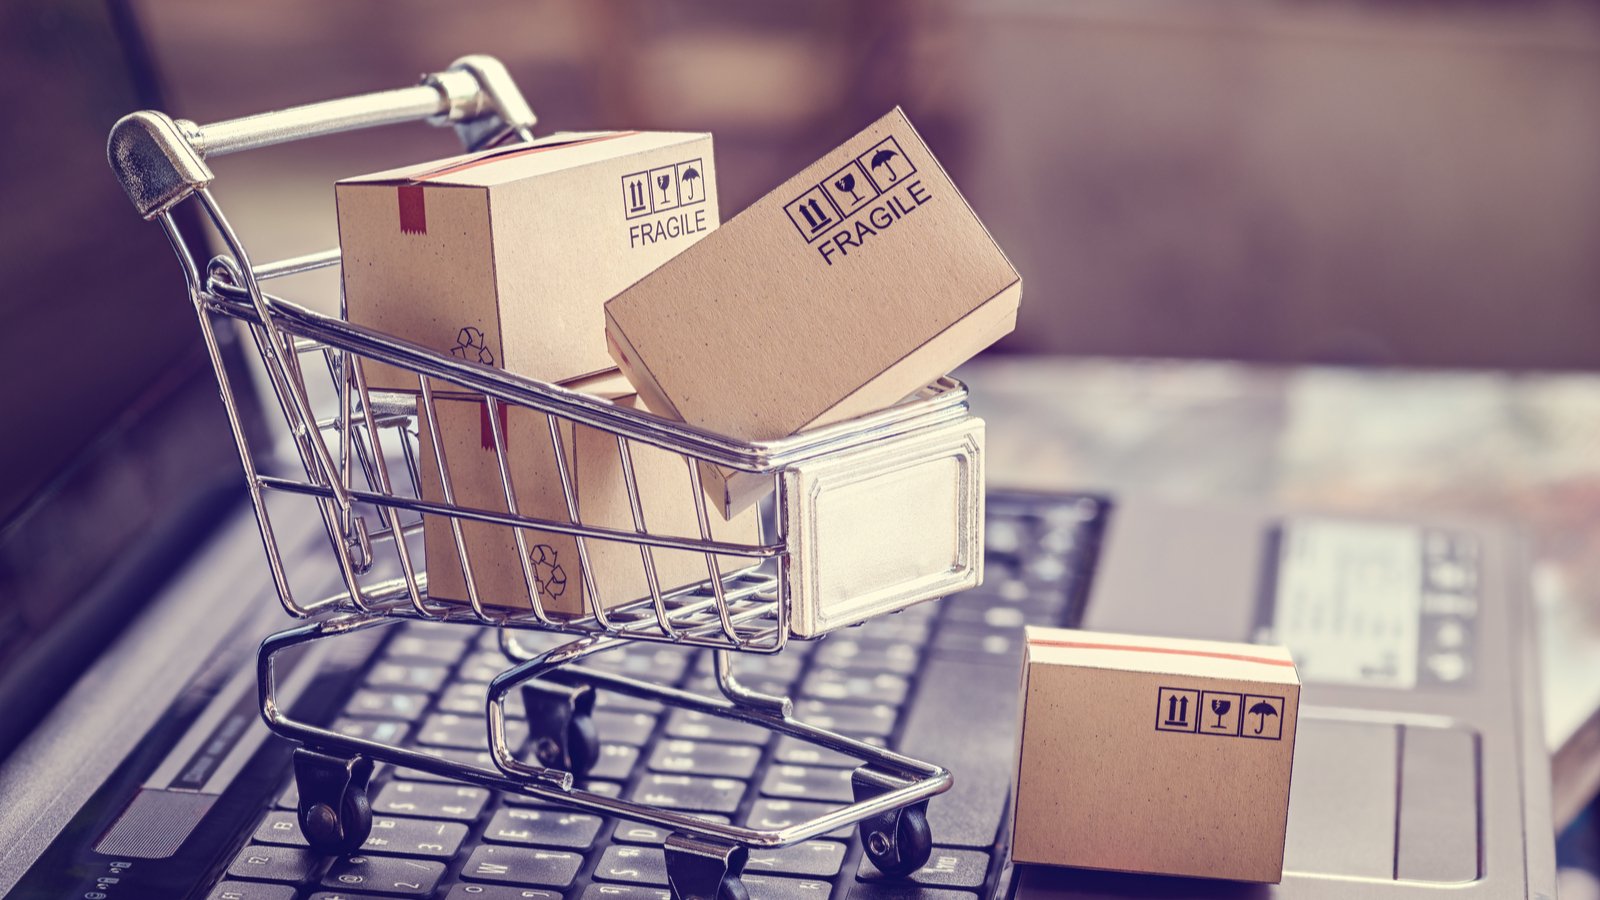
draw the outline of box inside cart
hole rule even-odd
[[[576,537],[523,528],[529,569],[525,572],[511,526],[461,520],[464,542],[481,603],[492,607],[530,608],[527,574],[532,573],[545,611],[566,618],[591,612]],[[436,417],[455,504],[500,513],[508,512],[487,404],[480,398],[452,395],[435,398]],[[556,419],[581,524],[633,532],[635,526],[616,436],[584,425]],[[501,428],[519,514],[560,522],[570,521],[547,417],[537,410],[502,406]],[[635,441],[629,446],[645,528],[652,535],[699,540],[699,518],[686,458],[677,453]],[[585,541],[590,575],[606,609],[651,595],[639,546],[592,537]],[[470,601],[449,516],[425,515],[424,538],[430,597],[437,600]],[[704,553],[658,547],[652,554],[660,591],[667,591],[707,580],[711,572]],[[443,486],[434,456],[427,405],[419,402],[422,499],[444,503]],[[760,544],[759,511],[752,509],[728,521],[713,512],[707,516],[713,539],[749,545]],[[638,400],[625,380],[616,371],[565,385],[608,399],[623,407],[638,408]],[[717,558],[719,573],[733,572],[753,564],[749,559],[722,555]]]
[[[902,112],[895,109],[605,304],[610,353],[653,411],[743,440],[771,440],[889,407],[951,370],[1013,329],[1020,301],[1021,279]],[[771,483],[733,472],[707,472],[706,488],[725,512],[734,512],[763,495]]]
[[[613,368],[604,344],[603,302],[716,228],[720,222],[711,136],[692,133],[605,132],[559,135],[533,142],[342,180],[336,194],[347,318],[445,354],[554,383]],[[418,391],[416,376],[371,361],[364,366],[369,385],[376,390]]]

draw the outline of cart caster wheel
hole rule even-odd
[[[523,685],[522,692],[531,734],[533,752],[540,765],[569,772],[577,778],[583,778],[598,760],[601,752],[601,744],[593,718],[595,695],[593,688],[586,685],[564,686],[534,681]]]
[[[905,876],[923,867],[930,857],[933,844],[931,833],[924,806],[918,805],[900,811],[894,833],[878,829],[879,819],[863,824],[861,829],[863,848],[869,860],[884,874],[891,877]]]
[[[750,900],[750,896],[741,878],[724,879],[719,886],[717,900]]]
[[[575,715],[569,722],[567,733],[567,752],[572,774],[580,778],[588,774],[601,755],[601,743],[597,729],[591,715]]]
[[[372,762],[364,758],[342,759],[302,749],[295,751],[294,767],[300,798],[297,817],[301,830],[312,850],[316,853],[342,855],[352,853],[364,844],[371,832],[373,817],[366,786],[372,770]]]

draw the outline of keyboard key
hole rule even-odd
[[[582,900],[670,900],[670,890],[627,884],[613,884],[591,883],[582,894]]]
[[[852,770],[835,768],[813,768],[800,766],[778,765],[770,768],[763,779],[760,790],[764,796],[843,804],[853,802],[854,793],[851,781]]]
[[[780,849],[750,849],[746,870],[781,875],[795,875],[815,877],[832,877],[838,874],[846,852],[846,845],[837,841],[814,840]]]
[[[928,815],[932,833],[941,844],[958,847],[987,848],[994,842],[1009,793],[1017,714],[1016,674],[1011,667],[934,656],[919,677],[918,698],[909,708],[899,748],[915,758],[933,760],[959,774],[952,789],[930,801]]]
[[[602,745],[600,755],[588,773],[588,777],[618,781],[625,780],[631,775],[640,755],[639,747],[616,743]]]
[[[848,895],[849,900],[977,900],[979,895],[973,892],[930,888],[912,883],[883,881],[885,882],[858,882],[850,887]]]
[[[372,832],[359,850],[364,854],[413,856],[448,861],[455,856],[468,834],[467,826],[457,822],[451,822],[383,816],[374,817]]]
[[[461,873],[461,877],[466,880],[539,887],[564,888],[571,884],[583,860],[582,856],[566,851],[495,845],[484,845],[474,849]]]
[[[487,692],[485,684],[472,682],[452,682],[445,690],[437,705],[438,711],[464,716],[482,717],[486,715]],[[522,701],[520,691],[513,690],[506,697],[506,714],[509,719],[526,719],[525,711]]]
[[[469,645],[464,641],[443,637],[425,637],[401,634],[395,637],[386,646],[382,656],[385,661],[451,666],[458,662]],[[466,635],[467,631],[463,629],[461,634]]]
[[[970,888],[975,889],[982,887],[986,879],[990,861],[989,855],[983,852],[935,847],[928,862],[920,869],[900,879],[922,885],[941,887]],[[864,856],[857,873],[857,878],[862,881],[885,880],[884,876]]]
[[[393,719],[398,721],[413,722],[422,717],[430,700],[426,694],[372,689],[357,690],[346,705],[344,712],[346,716]]]
[[[485,884],[456,884],[444,900],[562,900],[562,894],[554,891],[505,885]]]
[[[372,801],[372,809],[377,814],[411,816],[469,822],[477,820],[490,795],[486,789],[471,786],[398,781],[391,781],[382,787]]]
[[[730,814],[735,811],[744,795],[746,783],[734,779],[676,775],[650,774],[640,778],[631,795],[631,800],[669,809]]]
[[[207,900],[295,900],[296,892],[294,887],[284,884],[234,881],[230,880],[217,884],[207,896]]]
[[[655,729],[657,717],[652,714],[604,711],[596,711],[593,715],[593,720],[599,735],[603,742],[642,746],[647,743]]]
[[[652,771],[673,774],[692,774],[705,776],[747,779],[753,775],[762,753],[760,747],[737,744],[726,744],[674,739],[661,741],[654,747],[648,766]]]
[[[601,825],[601,818],[590,814],[521,808],[503,808],[496,811],[484,834],[484,840],[499,843],[578,850],[586,849],[592,845]]]
[[[803,697],[828,701],[879,704],[898,707],[904,703],[909,689],[909,681],[905,677],[888,673],[851,672],[829,669],[816,669],[807,675],[800,692]]]
[[[759,897],[763,900],[827,900],[832,891],[832,885],[827,882],[796,878],[780,877],[750,873],[748,869],[741,879],[752,896]]]
[[[370,670],[365,679],[366,686],[380,688],[415,690],[431,694],[439,691],[448,675],[448,669],[442,665],[417,664],[397,662],[379,662]]]
[[[242,849],[227,869],[228,874],[236,878],[297,884],[307,881],[319,861],[307,848],[251,844]]]
[[[612,840],[619,843],[662,846],[672,830],[647,824],[622,820],[617,823],[612,833]],[[697,818],[710,822],[727,823],[729,819],[725,816],[708,814],[697,814]]]
[[[497,649],[493,650],[473,652],[463,660],[455,676],[456,682],[469,682],[480,685],[486,684],[515,664]]]
[[[846,704],[830,704],[815,700],[803,700],[796,704],[795,717],[819,728],[851,734],[887,737],[892,733],[898,716],[897,710],[891,706],[881,705],[865,706]],[[960,719],[951,719],[948,724],[955,728]],[[970,694],[968,698],[982,695]]]
[[[447,869],[442,863],[418,860],[361,855],[335,860],[322,881],[323,887],[366,892],[377,892],[387,895],[410,897],[427,897],[432,893]]]
[[[763,746],[770,739],[772,732],[760,726],[686,709],[676,709],[670,713],[667,722],[666,733],[669,737],[696,740],[702,740]]]
[[[761,830],[776,830],[816,818],[837,810],[839,806],[830,804],[793,800],[762,798],[755,802],[746,818],[746,826]],[[855,830],[857,826],[845,825],[824,836],[848,839]]]
[[[920,660],[919,648],[910,644],[834,637],[823,641],[816,655],[814,665],[818,667],[885,672],[902,675],[910,675],[915,672]]]
[[[852,756],[816,745],[792,736],[780,736],[774,756],[778,763],[836,768],[856,768],[862,765],[862,761]],[[881,739],[868,739],[866,743],[881,744]]]
[[[468,750],[488,750],[487,723],[483,717],[469,717],[450,714],[436,714],[428,717],[418,731],[417,742],[429,746]],[[513,749],[519,749],[526,743],[529,731],[526,721],[506,720],[507,741]]]
[[[784,696],[790,693],[792,682],[768,680],[758,675],[740,676],[739,682],[743,687],[757,692],[771,695]],[[685,690],[704,696],[721,697],[722,693],[714,677],[707,675],[695,675],[684,686]]]
[[[966,627],[947,627],[941,628],[933,643],[933,650],[936,654],[990,657],[1009,661],[1014,658],[1020,660],[1022,640],[1022,629],[1004,631],[976,630]]]
[[[284,810],[269,811],[252,836],[253,842],[289,846],[309,846],[299,829],[296,812]]]
[[[593,876],[597,880],[629,883],[633,884],[667,886],[666,878],[664,852],[661,848],[633,846],[612,846],[606,848],[594,869]]]
[[[392,746],[398,746],[410,732],[411,726],[404,722],[382,719],[356,718],[341,717],[335,720],[330,727],[331,730],[344,736],[373,741]]]

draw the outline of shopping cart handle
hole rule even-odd
[[[154,110],[127,115],[113,126],[108,142],[108,159],[138,212],[147,220],[156,217],[213,180],[205,158],[326,135],[384,125],[421,120],[456,126],[469,147],[483,146],[512,131],[530,135],[536,118],[500,61],[482,54],[459,58],[445,71],[424,76],[416,86],[305,105],[206,125],[174,119]]]

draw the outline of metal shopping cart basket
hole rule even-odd
[[[237,445],[275,588],[288,614],[309,622],[264,639],[257,659],[262,716],[274,732],[297,743],[298,823],[314,849],[349,853],[366,841],[372,817],[365,790],[375,760],[663,828],[669,881],[674,897],[744,897],[740,875],[749,847],[779,848],[855,824],[871,861],[888,875],[903,875],[923,866],[932,848],[925,805],[952,784],[948,770],[796,720],[791,700],[750,689],[735,675],[734,652],[764,653],[979,583],[983,505],[982,422],[968,413],[965,387],[945,378],[892,409],[777,441],[740,442],[572,391],[431,351],[265,293],[263,282],[339,264],[338,250],[255,265],[210,190],[209,157],[343,131],[414,120],[453,125],[469,150],[532,138],[533,114],[497,60],[474,55],[410,87],[200,126],[148,110],[124,117],[109,135],[109,160],[141,216],[162,223],[176,251]],[[860,760],[852,776],[854,802],[788,827],[764,831],[585,790],[582,778],[599,753],[592,713],[596,688],[760,726]],[[277,702],[274,660],[290,647],[406,619],[494,627],[509,667],[490,682],[485,697],[490,767],[443,758],[297,721]],[[497,462],[504,503],[490,509],[456,502],[436,411],[438,386],[476,397]],[[613,437],[632,513],[632,529],[584,524],[560,430],[575,423]],[[545,419],[566,517],[537,517],[521,512],[508,463],[504,412],[518,408]],[[287,497],[317,509],[344,589],[335,596],[301,602],[269,512]],[[587,657],[639,641],[712,649],[717,698],[582,665]],[[764,537],[749,544],[714,539],[699,478],[702,462],[771,482]],[[641,446],[682,455],[699,527],[696,534],[664,534],[648,529],[631,460]],[[589,603],[577,614],[557,615],[545,608],[546,584],[527,560],[527,531],[569,536],[576,543]],[[220,343],[236,332],[257,350],[287,434],[275,442],[251,433],[236,386],[248,376],[227,366]],[[523,597],[482,597],[463,526],[509,530],[523,561]],[[589,552],[603,546],[636,548],[649,594],[620,604],[602,602],[589,575]],[[468,604],[431,599],[418,550],[426,520],[447,521]],[[669,551],[705,556],[707,576],[697,585],[664,591],[652,560]],[[414,376],[418,389],[404,394],[369,391],[364,368],[381,362]],[[204,262],[205,241],[180,229],[174,210],[197,203],[201,221],[225,251]],[[509,741],[507,699],[518,688],[528,724],[527,750]],[[442,500],[421,488],[424,473],[441,480]],[[271,460],[287,444],[293,463],[273,469]]]

